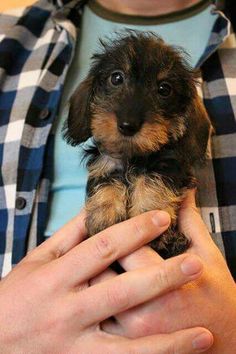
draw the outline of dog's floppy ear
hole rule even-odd
[[[79,86],[71,98],[70,101],[69,113],[67,121],[66,121],[63,129],[64,131],[64,137],[68,143],[74,146],[78,145],[83,142],[87,140],[92,135],[90,125],[90,105],[92,97],[93,87],[93,76],[88,76]]]
[[[213,129],[207,113],[205,108],[199,96],[196,96],[193,101],[189,110],[187,114],[187,130],[182,140],[181,146],[183,155],[191,164],[204,162],[206,157],[208,141]]]

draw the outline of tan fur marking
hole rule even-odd
[[[144,212],[157,209],[167,211],[171,217],[172,223],[176,221],[177,215],[177,211],[181,202],[185,195],[180,196],[172,190],[167,187],[164,183],[161,178],[158,174],[153,174],[150,176],[144,175],[134,178],[132,187],[131,191],[129,211],[129,217],[132,217]]]
[[[195,98],[194,96],[193,102],[193,106],[194,106],[196,111],[199,112],[199,117],[204,117],[204,119],[209,120],[208,114],[204,105],[203,102],[202,98],[199,96],[197,94]]]
[[[97,186],[95,193],[89,198],[86,204],[86,209],[87,215],[86,224],[88,231],[89,236],[91,236],[116,223],[117,223],[126,219],[127,192],[126,188],[121,182],[114,180],[115,181],[108,185],[103,185]]]
[[[174,140],[178,140],[179,138],[183,137],[183,136],[186,131],[185,118],[183,117],[179,117],[175,120],[175,122],[173,118],[173,125],[172,123],[169,127],[169,136],[173,138]]]
[[[97,141],[101,142],[104,149],[108,152],[112,154],[116,153],[119,154],[119,150],[120,146],[119,147],[120,134],[118,133],[117,126],[117,120],[115,114],[106,112],[99,111],[95,113],[94,112],[91,123],[91,127],[93,135]]]
[[[113,113],[98,111],[93,115],[91,125],[93,136],[99,140],[105,136],[109,138],[110,136],[114,138],[114,140],[116,135],[118,136],[116,115]]]
[[[150,152],[159,150],[161,146],[167,144],[168,142],[168,129],[167,124],[153,123],[149,123],[145,122],[142,127],[140,131],[133,137],[134,151],[136,150],[137,151],[144,154]]]
[[[157,116],[153,116],[153,118],[157,123],[162,125],[167,131],[169,139],[170,137],[174,139],[175,140],[177,140],[183,136],[186,130],[185,119],[184,117],[180,117],[180,116],[173,117],[169,120],[166,120],[159,115],[155,115]],[[167,142],[168,144],[168,139]]]
[[[167,144],[169,139],[169,134],[168,132],[169,122],[164,120],[160,122],[149,123],[151,122],[145,122],[139,132],[137,132],[134,136],[130,137],[124,137],[117,129],[117,121],[116,117],[114,113],[100,112],[97,111],[93,116],[91,124],[92,133],[96,140],[100,142],[105,150],[109,153],[115,155],[113,156],[118,156],[124,153],[128,156],[132,156],[137,153],[143,154],[159,150],[161,146]]]

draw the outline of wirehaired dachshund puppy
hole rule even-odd
[[[193,166],[204,161],[211,126],[206,112],[197,93],[196,86],[196,72],[190,68],[179,50],[168,45],[159,37],[151,33],[142,34],[130,31],[112,42],[102,43],[102,51],[92,56],[92,66],[86,79],[81,83],[71,99],[68,119],[66,123],[64,135],[68,143],[75,146],[92,137],[93,145],[87,152],[87,166],[89,173],[86,207],[87,214],[86,223],[89,237],[112,225],[147,211],[158,209],[167,211],[171,217],[171,226],[162,236],[151,242],[150,246],[165,258],[182,253],[188,248],[190,241],[177,230],[177,220],[178,210],[187,190],[194,185]]]

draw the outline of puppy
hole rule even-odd
[[[68,143],[75,146],[93,137],[93,145],[86,153],[88,158],[87,165],[89,173],[86,207],[87,215],[86,223],[89,237],[112,225],[147,211],[158,209],[167,211],[171,217],[171,226],[162,236],[151,242],[151,247],[157,251],[162,257],[167,258],[184,252],[189,246],[190,241],[177,230],[177,220],[178,210],[187,190],[195,184],[193,166],[205,160],[207,145],[211,125],[206,112],[197,94],[196,87],[196,74],[188,65],[179,50],[169,46],[159,37],[151,33],[139,33],[130,31],[113,42],[102,43],[103,50],[92,57],[93,62],[87,78],[82,82],[71,98],[69,116],[66,123],[64,135]]]

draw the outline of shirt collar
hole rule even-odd
[[[78,9],[83,7],[88,1],[89,0],[51,0],[51,1],[56,7],[61,9],[68,6],[71,8],[72,8],[72,6],[77,8]],[[215,4],[217,9],[221,9],[222,11],[224,0],[212,0],[212,3]]]
[[[48,0],[52,2],[57,9],[54,14],[54,18],[59,25],[66,27],[74,39],[76,38],[76,34],[77,30],[80,26],[83,7],[89,0]],[[210,37],[207,49],[203,55],[198,62],[198,66],[202,64],[224,41],[228,37],[230,33],[230,22],[222,12],[224,0],[216,0],[211,3],[215,5],[214,11],[219,13],[219,18],[213,29],[213,31]],[[70,23],[64,21],[64,18],[70,19]]]

